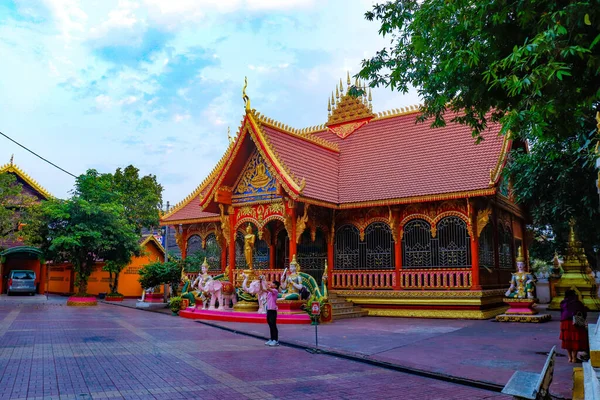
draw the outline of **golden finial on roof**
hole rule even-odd
[[[355,78],[355,87],[358,88],[359,88],[359,82],[358,78]]]
[[[335,104],[335,99],[333,91],[332,92],[331,100],[332,106],[335,106],[336,102]]]
[[[525,262],[523,255],[522,247],[520,246],[519,245],[517,253],[516,262]]]
[[[327,109],[328,111],[328,115],[331,111],[331,102],[329,98],[328,99],[328,105]]]
[[[250,101],[249,97],[246,93],[247,83],[247,77],[245,77],[245,84],[244,82],[242,97],[244,101],[245,105],[245,108],[248,112],[250,109]]]
[[[571,218],[569,222],[570,229],[569,238],[569,246],[575,245],[576,239],[574,228],[575,224],[575,219],[573,218]]]
[[[368,95],[368,101],[370,102],[372,101],[372,97],[371,88],[369,88]]]
[[[229,143],[232,143],[233,142],[233,138],[231,137],[231,133],[229,125],[228,128],[228,137]]]
[[[336,88],[335,92],[336,94],[336,98],[339,99],[340,97],[338,85],[336,83]]]
[[[351,83],[349,71],[347,71],[347,82],[348,88],[351,84]]]
[[[344,91],[343,87],[342,78],[340,78],[340,83],[339,85],[341,94],[343,95],[343,91]]]
[[[10,160],[10,164],[12,167],[14,159],[14,154],[12,154]]]

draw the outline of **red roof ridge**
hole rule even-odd
[[[315,136],[307,136],[310,134],[327,130],[324,124],[302,129],[293,128],[271,118],[265,116],[258,112],[254,112],[254,117],[260,126],[265,125],[271,128],[300,139],[332,151],[339,152],[339,148],[337,144]]]
[[[410,105],[406,107],[396,108],[390,110],[386,110],[375,114],[377,115],[372,121],[372,122],[386,119],[406,115],[415,114],[420,112],[421,104],[415,105]]]

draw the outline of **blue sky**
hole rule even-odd
[[[227,146],[227,127],[236,132],[244,111],[241,91],[245,75],[253,108],[288,125],[299,128],[324,123],[327,117],[327,100],[339,79],[359,70],[361,61],[390,42],[379,36],[377,23],[363,20],[373,1],[359,0],[1,0],[0,8],[0,130],[76,175],[91,167],[106,173],[133,163],[143,174],[154,173],[165,188],[164,198],[173,204],[180,201],[200,183],[218,160]],[[0,164],[6,163],[14,152],[16,163],[56,196],[66,197],[73,184],[73,178],[57,170],[0,136]],[[383,88],[373,91],[374,112],[418,103],[415,92],[404,95]]]

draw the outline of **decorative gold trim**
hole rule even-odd
[[[551,320],[551,315],[549,314],[524,315],[507,314],[502,314],[495,317],[497,321],[502,322],[510,322],[533,323],[537,323],[549,321]]]
[[[172,226],[181,224],[182,225],[190,225],[195,223],[214,222],[220,222],[218,214],[215,214],[215,216],[192,219],[186,219],[167,221],[162,221],[160,222],[161,226]]]
[[[420,105],[410,105],[410,106],[398,108],[393,109],[384,111],[377,113],[377,116],[371,121],[377,121],[396,117],[401,116],[420,113]]]
[[[0,173],[12,173],[16,175],[40,194],[47,200],[54,198],[54,197],[34,179],[31,177],[16,165],[14,164],[12,156],[10,162],[0,167]]]
[[[403,317],[432,318],[461,319],[490,319],[503,312],[508,307],[500,307],[488,310],[426,310],[404,309],[375,309],[362,307],[362,309],[368,311],[369,316]]]
[[[493,304],[498,304],[497,297],[462,298],[404,298],[386,299],[378,298],[375,292],[371,298],[355,297],[351,295],[343,297],[357,305],[368,307],[370,305],[393,305],[397,306],[408,305],[420,305],[433,306],[437,305],[450,306],[479,306]]]
[[[506,160],[511,147],[512,141],[509,137],[510,135],[510,131],[504,138],[502,145],[501,151],[495,166],[494,168],[490,170],[490,180],[489,185],[490,187],[495,186],[499,179],[502,168]]]

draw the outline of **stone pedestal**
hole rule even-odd
[[[552,317],[548,314],[539,314],[534,306],[538,299],[520,299],[506,298],[502,300],[508,305],[509,309],[503,314],[496,316],[496,320],[500,322],[542,322],[549,321]]]
[[[546,304],[550,302],[551,301],[550,288],[549,282],[547,278],[542,278],[537,281],[536,288],[536,292],[539,303],[540,304]]]
[[[241,300],[236,303],[233,307],[234,311],[247,312],[257,312],[259,308],[258,301],[253,301]],[[252,269],[248,269],[243,271],[248,277],[248,282],[253,282],[256,278],[255,271]],[[242,279],[240,274],[238,277],[238,286],[241,286]]]

